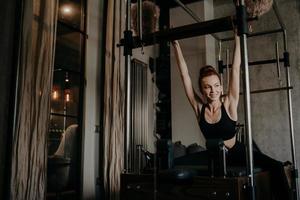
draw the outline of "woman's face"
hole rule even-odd
[[[202,77],[201,84],[201,90],[203,95],[207,98],[208,102],[219,100],[221,95],[222,95],[222,91],[223,89],[219,79],[217,75],[209,75],[211,76],[207,76],[203,78]]]

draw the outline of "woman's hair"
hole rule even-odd
[[[198,83],[199,83],[199,87],[201,94],[202,92],[202,85],[201,87],[202,80],[203,78],[208,76],[215,75],[217,76],[221,83],[221,77],[219,73],[215,70],[215,68],[209,65],[208,65],[206,66],[205,66],[200,69]]]

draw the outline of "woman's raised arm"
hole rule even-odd
[[[194,110],[196,114],[197,116],[198,114],[198,104],[200,103],[202,104],[203,103],[200,99],[199,97],[194,90],[191,79],[189,74],[187,65],[183,56],[182,51],[179,44],[177,40],[173,41],[172,42],[175,52],[175,55],[178,67],[184,87],[186,95],[187,95],[188,99]]]
[[[235,33],[235,46],[233,62],[232,66],[231,75],[229,82],[228,99],[229,99],[230,107],[232,107],[235,109],[237,108],[239,99],[240,85],[240,67],[241,63],[240,44],[240,38]]]

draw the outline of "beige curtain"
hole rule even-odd
[[[108,1],[106,41],[105,64],[105,86],[104,97],[104,122],[105,144],[104,171],[104,182],[106,194],[106,198],[113,200],[119,199],[120,183],[120,175],[123,167],[124,125],[124,103],[125,99],[124,86],[124,65],[122,48],[117,48],[116,46],[120,39],[124,29],[123,25],[125,16],[122,12],[124,11],[124,1],[112,0]]]
[[[19,199],[38,200],[45,199],[46,186],[47,134],[50,105],[50,99],[52,80],[54,50],[56,26],[57,6],[57,0],[27,0],[22,2],[24,3],[24,18],[22,30],[20,55],[18,75],[18,86],[16,108],[16,116],[13,139],[12,154],[12,166],[11,187],[10,199],[15,200]]]

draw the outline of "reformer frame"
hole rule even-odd
[[[293,169],[293,183],[292,187],[294,194],[294,198],[298,200],[298,174],[295,147],[294,127],[293,122],[292,104],[291,91],[292,89],[289,69],[290,65],[289,60],[289,54],[287,50],[287,40],[286,29],[279,13],[277,5],[275,0],[273,0],[273,9],[281,28],[279,29],[248,34],[248,30],[247,23],[248,21],[245,4],[245,0],[239,0],[239,6],[236,6],[236,23],[241,42],[241,59],[244,94],[245,127],[247,140],[247,163],[248,185],[250,199],[255,200],[253,161],[251,113],[250,96],[249,65],[253,65],[283,62],[286,70],[286,88],[275,88],[258,91],[255,93],[283,90],[287,91],[290,132]],[[131,91],[130,87],[131,73],[131,63],[132,49],[144,46],[151,45],[168,40],[176,40],[210,34],[221,44],[222,42],[232,40],[235,38],[225,38],[221,39],[213,33],[222,32],[232,30],[232,16],[202,22],[194,13],[178,0],[174,0],[177,4],[185,10],[189,15],[195,19],[198,23],[156,32],[148,35],[142,35],[142,0],[138,0],[138,37],[132,37],[131,25],[131,0],[127,0],[126,5],[126,29],[124,32],[124,39],[121,40],[119,46],[124,46],[125,65],[126,97],[125,125],[124,144],[124,171],[129,173],[129,166],[131,165],[129,157],[130,153],[130,126],[131,122],[130,115],[131,107],[130,103]],[[247,41],[247,37],[252,37],[274,33],[278,33],[283,32],[284,50],[284,58],[282,59],[261,61],[250,63],[248,62]]]
[[[251,62],[249,62],[249,66],[261,65],[270,64],[277,64],[278,72],[279,74],[279,63],[282,62],[284,63],[286,80],[286,86],[284,87],[265,89],[253,91],[249,93],[263,93],[270,92],[286,90],[287,92],[289,122],[290,136],[291,150],[293,166],[292,167],[292,178],[293,178],[292,182],[293,198],[299,200],[299,187],[297,179],[298,179],[297,159],[296,158],[295,142],[292,105],[292,99],[291,94],[293,87],[291,86],[290,71],[289,72],[290,66],[290,59],[288,50],[287,45],[287,37],[286,28],[284,23],[279,12],[276,0],[273,0],[273,10],[275,14],[280,27],[279,29],[270,30],[249,34],[248,37],[254,37],[271,34],[282,33],[284,50],[283,54],[283,58],[279,58],[278,45],[276,45],[276,59],[262,60]],[[233,36],[232,37],[224,38],[219,40],[219,46],[221,46],[222,42],[234,40]],[[219,70],[222,74],[223,69],[226,68],[226,65],[222,65],[222,60],[219,59]],[[227,66],[231,68],[231,65]]]

